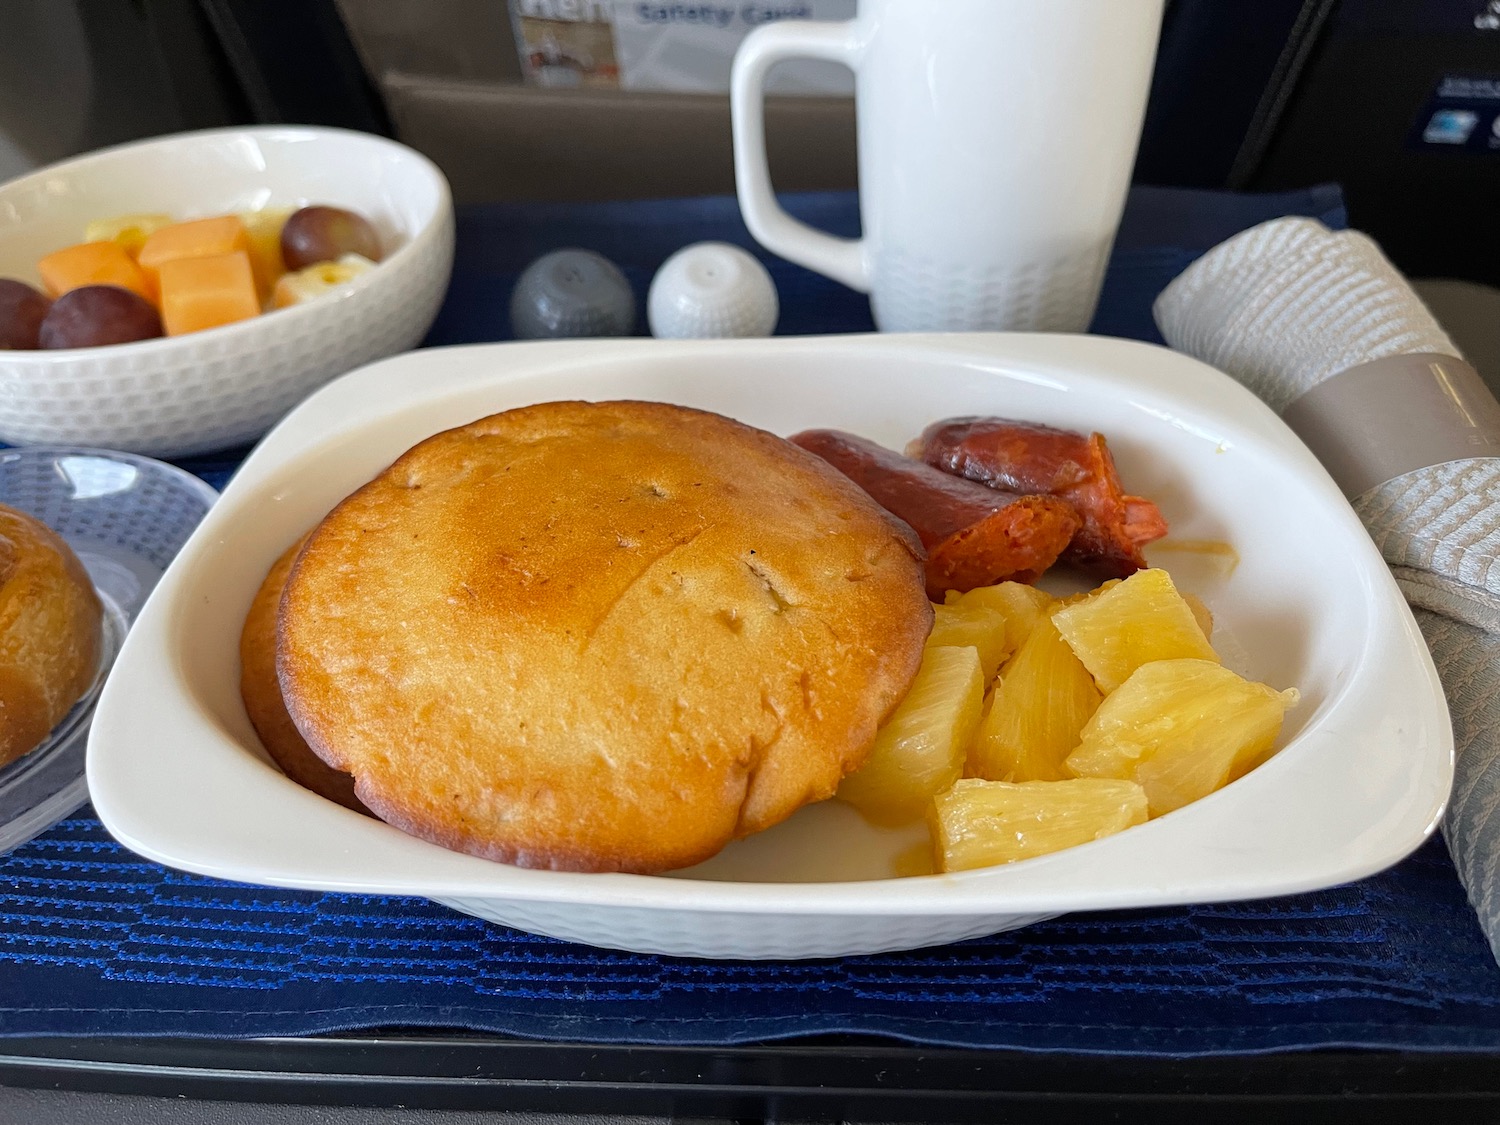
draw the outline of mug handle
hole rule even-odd
[[[752,235],[771,252],[865,293],[871,288],[862,239],[849,239],[833,236],[792,218],[776,201],[766,154],[764,123],[764,83],[768,71],[777,62],[792,58],[815,58],[839,63],[854,69],[858,54],[853,22],[787,20],[766,24],[748,34],[736,52],[731,73],[730,102],[737,195],[743,218]]]

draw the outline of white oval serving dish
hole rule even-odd
[[[424,896],[520,929],[614,948],[714,958],[814,958],[932,945],[1002,930],[1064,912],[1266,897],[1325,887],[1374,873],[1407,855],[1432,831],[1451,787],[1453,746],[1445,699],[1425,645],[1380,555],[1327,473],[1271,411],[1232,380],[1192,359],[1149,345],[1098,337],[994,334],[705,341],[615,340],[492,345],[421,351],[379,362],[335,381],[299,407],[255,450],[166,574],[127,639],[98,705],[87,761],[95,809],[121,842],[156,861],[216,877],[289,887]],[[896,865],[921,835],[875,831],[837,801],[811,807],[695,868],[661,877],[520,870],[439,848],[303,791],[269,764],[239,701],[237,643],[246,610],[272,560],[338,501],[424,436],[513,406],[562,398],[664,400],[717,411],[784,435],[810,426],[849,429],[899,449],[928,422],[954,414],[990,413],[1106,433],[1129,490],[1158,501],[1173,531],[1147,553],[1216,612],[1215,643],[1240,672],[1303,693],[1283,732],[1284,749],[1263,767],[1204,800],[1111,838],[1015,865],[953,874],[895,878]],[[1199,547],[1228,542],[1238,561]]]

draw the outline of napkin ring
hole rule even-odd
[[[1500,403],[1471,364],[1453,356],[1431,353],[1388,356],[1343,370],[1308,390],[1283,410],[1282,418],[1324,465],[1349,500],[1402,474],[1445,462],[1500,456]]]

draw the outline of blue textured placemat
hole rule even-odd
[[[784,963],[702,962],[601,950],[507,930],[420,899],[295,892],[228,884],[146,863],[113,843],[91,816],[79,816],[12,854],[0,870],[0,1031],[9,1034],[257,1036],[384,1026],[460,1027],[547,1038],[643,1043],[726,1044],[824,1032],[884,1034],[926,1043],[1137,1054],[1182,1055],[1341,1046],[1475,1050],[1500,1048],[1500,978],[1439,841],[1390,871],[1352,886],[1265,902],[1069,916],[1004,934],[941,948],[856,958]]]
[[[1440,840],[1384,874],[1347,887],[1264,902],[1073,916],[949,947],[860,958],[784,963],[713,963],[612,952],[521,934],[415,899],[305,893],[232,885],[165,869],[124,851],[86,811],[0,861],[0,1034],[260,1036],[386,1026],[459,1027],[528,1036],[618,1042],[720,1044],[826,1032],[878,1033],[920,1042],[1029,1049],[1184,1055],[1340,1046],[1465,1050],[1500,1050],[1500,978]],[[616,259],[641,293],[659,261],[688,242],[709,237],[750,244],[730,199],[651,203],[473,208],[461,213],[454,283],[429,344],[506,338],[509,286],[532,257],[567,244],[599,249]],[[1133,193],[1094,330],[1155,340],[1148,306],[1161,287],[1208,246],[1264,218],[1293,213],[1345,221],[1336,189],[1252,197],[1139,188]],[[783,297],[782,332],[868,330],[864,298],[780,261],[767,261]],[[794,196],[793,213],[826,228],[852,234],[858,224],[850,195]],[[242,455],[231,452],[185,464],[221,487]]]

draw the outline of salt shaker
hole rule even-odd
[[[779,312],[777,293],[769,273],[757,259],[740,247],[720,242],[704,242],[688,246],[669,257],[654,276],[647,298],[648,323],[654,336],[668,338],[766,337],[774,331]]]

